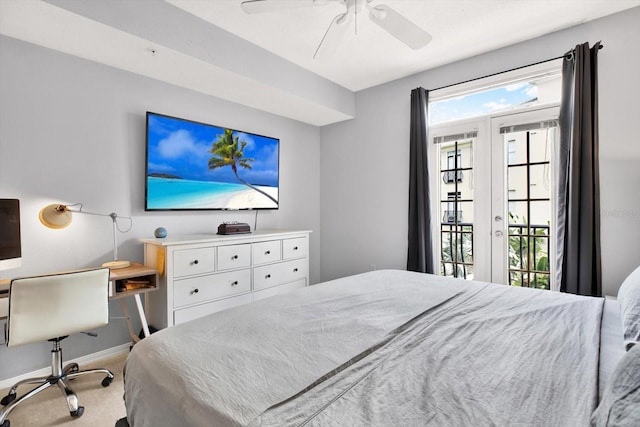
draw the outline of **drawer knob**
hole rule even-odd
[[[293,247],[293,250],[298,250],[298,246],[294,246],[296,247]]]
[[[192,294],[197,294],[199,291],[198,287],[197,289],[196,287],[192,292]]]
[[[194,266],[195,265],[199,264],[198,258],[197,260],[196,258],[193,262]]]
[[[272,277],[270,276],[272,275],[268,274],[265,276],[265,279],[268,279]]]
[[[298,268],[294,268],[293,271],[294,272],[298,272]]]
[[[235,281],[231,283],[232,288],[233,287],[238,285],[238,281]]]
[[[271,252],[272,251],[268,250],[265,252],[265,255],[269,255]]]
[[[233,260],[235,260],[239,258],[238,255],[235,255],[230,258]]]

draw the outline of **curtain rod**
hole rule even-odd
[[[530,64],[495,73],[490,74],[483,76],[471,79],[465,81],[447,85],[433,89],[429,89],[429,92],[435,91],[471,82],[489,77],[491,77],[502,74],[537,65],[553,61],[564,58],[573,53],[574,49],[573,49],[560,56]],[[598,49],[602,49],[604,47],[602,44],[598,44]],[[597,44],[601,42],[597,42]]]

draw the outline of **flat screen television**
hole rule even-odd
[[[20,221],[20,211],[19,200],[15,199],[0,199],[0,270],[4,270],[12,268],[16,268],[21,266],[21,244]]]
[[[279,139],[151,112],[146,113],[146,168],[145,211],[180,210],[228,210],[279,209]]]

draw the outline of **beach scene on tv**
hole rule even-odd
[[[226,209],[278,209],[278,185],[279,139],[272,138],[162,115],[147,113],[147,189],[146,210]]]

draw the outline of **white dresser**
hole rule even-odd
[[[248,234],[228,235],[189,235],[156,239],[143,239],[145,265],[159,270],[158,290],[148,295],[147,314],[149,324],[161,328],[178,324],[215,312],[309,285],[309,231],[263,230]]]

